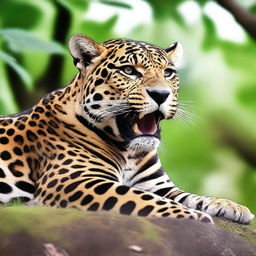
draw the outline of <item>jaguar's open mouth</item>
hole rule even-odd
[[[139,116],[134,113],[130,113],[129,115],[121,115],[117,116],[117,125],[122,136],[127,142],[139,136],[153,136],[157,138],[160,138],[160,133],[159,122],[164,118],[161,112],[160,111],[157,111],[147,114],[141,118],[139,118]]]
[[[137,117],[130,121],[130,127],[134,134],[139,135],[152,135],[156,134],[156,133],[159,128],[159,123],[161,119],[160,112],[154,112],[149,114],[148,114],[141,118]]]

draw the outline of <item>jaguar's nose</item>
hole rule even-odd
[[[147,92],[152,99],[160,106],[161,104],[165,102],[168,97],[170,93],[169,91],[165,90],[147,90]]]

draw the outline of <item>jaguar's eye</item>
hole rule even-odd
[[[118,68],[122,74],[130,77],[134,79],[137,78],[141,77],[142,75],[141,73],[137,71],[134,67],[129,65],[125,65],[125,66],[118,67]]]
[[[128,75],[132,75],[133,71],[133,67],[129,66],[127,66],[123,68],[124,73],[126,73]]]
[[[175,71],[169,68],[168,68],[164,70],[164,75],[166,78],[170,78],[173,74],[174,76]]]

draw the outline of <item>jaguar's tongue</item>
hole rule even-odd
[[[144,117],[140,119],[138,118],[136,119],[134,124],[132,128],[133,132],[136,134],[140,135],[144,134],[148,134],[152,135],[156,133],[157,131],[157,120],[156,115],[155,113],[151,113],[144,116]]]

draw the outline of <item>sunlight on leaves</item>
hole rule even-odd
[[[117,1],[116,1],[100,0],[101,3],[113,6],[113,7],[117,7],[121,8],[130,9],[131,11],[132,7],[132,6],[126,3],[121,2]]]

